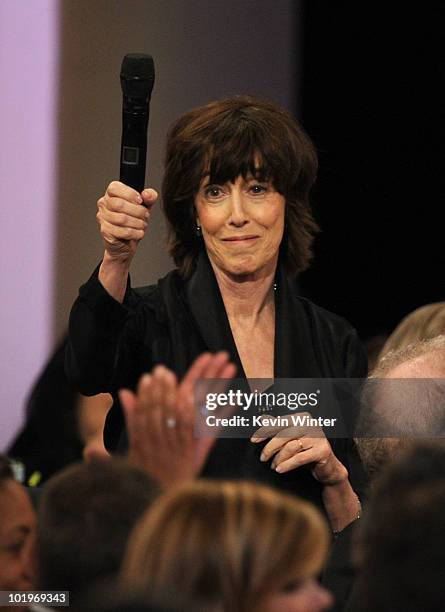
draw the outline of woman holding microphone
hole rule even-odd
[[[246,96],[240,96],[208,104],[185,114],[174,123],[168,135],[162,194],[163,210],[168,224],[168,243],[176,268],[154,286],[133,290],[129,283],[130,266],[138,245],[145,236],[157,193],[149,187],[140,194],[122,183],[112,182],[99,200],[97,217],[105,247],[102,263],[80,292],[70,316],[70,338],[67,356],[67,371],[85,395],[111,391],[115,397],[121,388],[137,389],[137,396],[123,394],[124,403],[147,397],[157,406],[178,387],[175,377],[183,378],[194,361],[205,352],[217,353],[202,366],[206,378],[233,376],[228,359],[236,366],[238,378],[356,378],[366,376],[366,358],[355,332],[346,321],[299,296],[295,279],[309,265],[313,236],[317,229],[309,204],[309,192],[316,178],[317,160],[312,142],[289,113],[269,102]],[[201,473],[213,477],[255,479],[306,498],[325,509],[341,491],[347,510],[335,528],[341,528],[356,517],[360,506],[352,484],[357,459],[351,440],[301,436],[272,438],[265,446],[242,439],[218,439]],[[109,446],[125,448],[124,420],[118,403],[109,416],[106,430]],[[174,408],[159,413],[159,425],[167,438],[175,422]],[[140,378],[159,364],[151,377]]]

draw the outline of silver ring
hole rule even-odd
[[[170,418],[166,418],[165,423],[168,429],[169,428],[175,428],[176,426],[176,419],[173,417],[168,417]]]

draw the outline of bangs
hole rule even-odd
[[[254,178],[260,181],[270,181],[275,184],[279,175],[280,161],[276,159],[271,144],[266,144],[272,140],[265,132],[262,126],[254,125],[244,119],[236,122],[231,117],[231,132],[228,137],[225,121],[210,137],[204,156],[204,167],[201,179],[209,176],[210,183],[223,184],[227,182],[234,182],[241,175],[244,180]]]

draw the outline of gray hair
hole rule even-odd
[[[355,441],[364,466],[371,477],[378,473],[417,438],[427,439],[434,444],[444,444],[445,428],[445,334],[432,339],[411,344],[403,348],[390,352],[381,359],[368,378],[362,393],[361,409],[356,430]],[[388,375],[399,366],[413,362],[423,357],[428,358],[428,363],[419,364],[418,372],[403,380],[395,379],[388,380]],[[441,379],[431,377],[431,370],[440,372]]]

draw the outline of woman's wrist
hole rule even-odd
[[[342,530],[361,516],[361,504],[359,499],[352,487],[348,478],[346,478],[334,484],[328,484],[323,487],[322,496],[325,508],[332,530],[335,535],[342,531]]]
[[[317,462],[312,470],[315,477],[323,486],[336,486],[348,480],[349,475],[345,466],[339,461],[335,455],[331,452],[330,458]]]
[[[123,260],[111,256],[105,251],[102,263],[99,269],[99,280],[107,292],[116,300],[121,303],[123,302],[125,294],[131,261]]]

